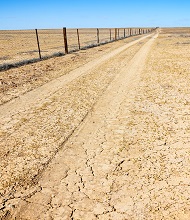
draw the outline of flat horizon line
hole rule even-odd
[[[98,29],[96,28],[101,29],[112,29],[116,28],[120,29],[129,28],[138,28],[136,29],[141,28],[166,28],[170,29],[174,28],[178,29],[179,28],[190,28],[190,26],[178,26],[174,27],[166,26],[161,27],[157,26],[158,27],[152,26],[153,27],[149,26],[142,26],[144,27],[136,26],[130,26],[126,27],[65,27],[68,29]],[[0,31],[26,31],[38,29],[39,30],[57,30],[65,28],[63,27],[59,28],[37,28],[21,29],[0,29]]]

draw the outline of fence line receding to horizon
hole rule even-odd
[[[68,53],[74,51],[91,47],[121,39],[137,35],[150,33],[156,29],[154,28],[97,28],[99,29],[93,28],[69,29],[63,28],[61,29],[48,29],[22,30],[4,31],[0,31],[0,65],[1,69],[5,69],[9,65],[18,63],[23,62],[39,60],[44,59],[50,57],[63,55]]]

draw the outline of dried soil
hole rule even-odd
[[[8,219],[141,219],[190,219],[190,180],[189,175],[190,117],[189,113],[190,105],[190,61],[189,57],[190,45],[188,41],[188,29],[164,29],[159,34],[144,40],[122,51],[116,56],[110,58],[85,74],[68,83],[65,87],[36,103],[30,110],[18,112],[13,118],[4,120],[2,153],[8,152],[2,157],[3,183],[1,193],[4,197],[1,209]],[[32,185],[35,175],[39,176],[35,180],[36,186]],[[48,167],[39,175],[40,170],[42,171],[48,162]]]

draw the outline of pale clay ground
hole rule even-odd
[[[104,56],[89,63],[92,68],[87,64],[67,75],[73,77],[73,81],[68,81],[67,76],[35,90],[42,92],[42,96],[34,90],[20,97],[20,101],[29,99],[24,107],[15,104],[19,99],[14,100],[1,106],[2,135],[1,144],[1,192],[2,197],[0,210],[2,214],[6,215],[5,219],[140,219],[190,219],[190,163],[189,159],[190,135],[190,74],[190,62],[189,56],[190,42],[185,34],[175,34],[162,31],[159,35],[155,34],[127,48],[111,50]],[[55,88],[58,84],[60,87],[56,92]],[[50,94],[43,93],[43,88]],[[30,100],[33,94],[34,100]],[[48,88],[52,84],[52,89]],[[44,168],[44,172],[39,173]],[[48,166],[44,167],[49,162]]]

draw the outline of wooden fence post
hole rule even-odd
[[[65,54],[68,54],[68,49],[67,36],[66,29],[64,26],[63,31],[64,42],[65,50]]]
[[[132,28],[130,28],[130,37],[132,34]]]
[[[126,36],[125,31],[125,27],[124,30],[124,39]]]
[[[79,30],[77,28],[77,32],[78,42],[79,51],[80,49],[80,43]]]
[[[100,41],[99,38],[99,29],[97,29],[97,43],[98,45]]]
[[[111,40],[111,28],[110,30],[110,42]]]
[[[118,40],[119,38],[119,27],[118,29]]]
[[[38,48],[39,56],[40,60],[42,58],[41,55],[41,53],[39,41],[37,29],[35,29],[37,41]]]
[[[115,40],[117,40],[117,28],[115,28]]]

